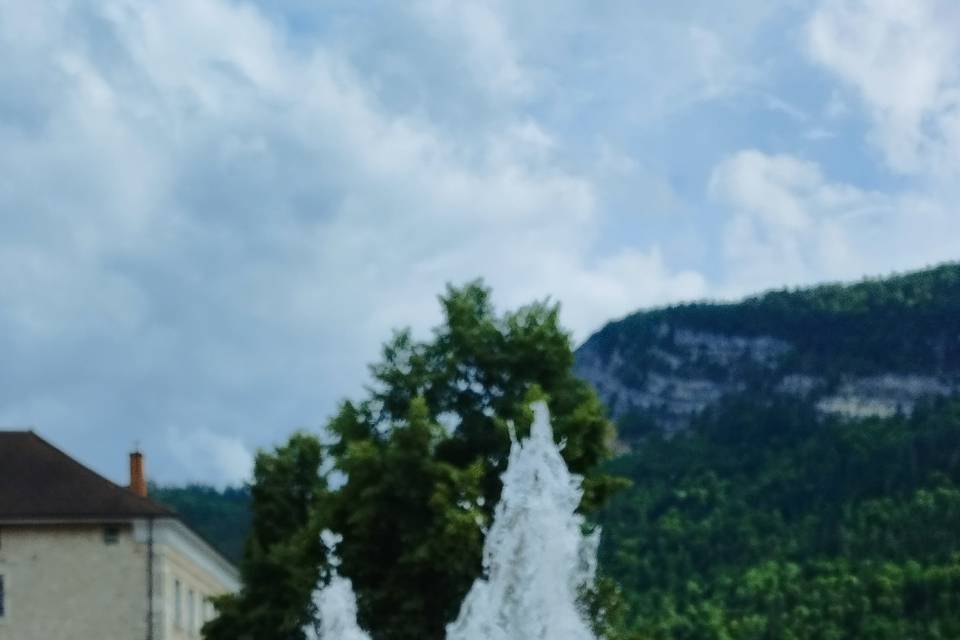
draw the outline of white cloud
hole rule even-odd
[[[892,168],[904,173],[928,173],[936,177],[955,179],[960,168],[960,6],[949,0],[826,0],[814,14],[808,24],[807,37],[809,55],[857,91],[873,122],[873,138]]]
[[[454,137],[423,114],[388,110],[379,92],[346,56],[318,41],[298,39],[250,5],[218,0],[25,4],[0,0],[0,50],[30,72],[0,71],[0,213],[4,232],[0,237],[0,350],[20,356],[14,382],[0,390],[0,415],[15,423],[33,423],[55,440],[99,441],[104,468],[123,458],[132,439],[162,450],[163,477],[237,480],[250,459],[245,447],[268,443],[297,426],[322,424],[340,395],[356,393],[388,330],[408,323],[422,331],[438,318],[435,295],[448,283],[484,276],[505,308],[550,295],[564,304],[564,319],[580,338],[614,314],[704,291],[703,279],[692,270],[675,273],[653,244],[597,255],[601,218],[594,181],[557,162],[560,147],[550,130],[528,114],[518,113],[500,124]],[[485,6],[433,3],[423,7],[462,29],[472,63],[495,62],[504,73],[490,76],[477,66],[475,80],[494,83],[488,90],[523,96],[528,82],[506,29]],[[76,413],[62,411],[63,398],[77,405]]]
[[[818,141],[831,140],[837,136],[836,132],[832,131],[833,130],[817,127],[804,130],[803,137],[808,140],[816,142]]]
[[[430,32],[450,50],[460,50],[465,60],[468,73],[472,74],[475,82],[483,87],[498,100],[519,100],[532,96],[535,90],[535,81],[530,72],[522,63],[519,52],[510,34],[496,3],[485,0],[420,0],[413,5],[416,12],[422,17]]]
[[[818,164],[787,155],[772,155],[749,149],[732,155],[716,166],[709,185],[712,198],[730,211],[722,242],[728,265],[727,290],[735,295],[783,284],[801,284],[827,280],[849,279],[896,269],[907,269],[954,258],[960,237],[955,212],[934,198],[918,193],[890,194],[864,190],[828,179]]]
[[[253,455],[240,438],[216,433],[206,429],[189,430],[178,427],[173,427],[167,430],[166,443],[167,450],[180,467],[178,471],[195,481],[204,482],[220,486],[229,485],[239,485],[252,479]],[[162,480],[177,481],[168,474]]]

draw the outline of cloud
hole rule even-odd
[[[925,173],[943,179],[956,179],[960,165],[960,28],[960,6],[948,0],[899,1],[830,0],[821,4],[809,21],[807,31],[808,52],[812,59],[837,76],[858,94],[873,123],[872,141],[882,150],[887,164],[896,171],[910,174]]]
[[[295,427],[319,428],[340,397],[357,392],[380,343],[393,327],[409,325],[422,332],[439,318],[434,296],[447,284],[484,276],[505,308],[548,296],[564,303],[564,320],[580,338],[614,314],[704,291],[704,281],[694,269],[674,270],[654,242],[598,252],[603,219],[594,178],[560,160],[563,147],[547,124],[522,111],[453,136],[442,118],[389,106],[380,86],[344,51],[294,32],[253,5],[218,0],[82,3],[17,3],[1,0],[0,49],[12,63],[0,71],[0,212],[3,230],[0,240],[0,349],[21,364],[4,372],[0,417],[11,423],[29,423],[115,475],[133,441],[140,441],[163,478],[239,480],[251,447],[273,443]],[[507,102],[524,100],[537,87],[499,14],[478,4],[423,3],[414,18],[438,38],[467,39],[463,58],[473,71],[464,80]],[[481,64],[493,62],[503,74],[485,74]]]
[[[957,242],[956,212],[928,194],[915,192],[889,193],[865,190],[827,178],[818,164],[786,154],[768,154],[755,150],[745,150],[729,156],[714,169],[710,182],[711,197],[730,212],[723,233],[723,248],[728,268],[726,289],[734,295],[785,284],[803,284],[827,280],[854,279],[869,274],[916,267],[918,257],[932,263],[955,258]]]
[[[500,12],[496,10],[494,3],[477,0],[421,0],[413,5],[414,11],[428,27],[428,31],[450,50],[459,49],[464,60],[466,68],[479,84],[498,100],[520,100],[530,97],[535,89],[535,81],[519,58],[519,53]]]
[[[240,438],[216,433],[206,429],[186,430],[172,426],[167,432],[166,442],[168,451],[183,469],[192,471],[191,480],[221,486],[240,485],[252,479],[253,456]],[[173,479],[166,477],[168,482]]]

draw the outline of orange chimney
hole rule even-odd
[[[130,482],[129,489],[138,496],[144,497],[148,496],[146,479],[144,471],[144,467],[143,456],[141,452],[136,451],[130,454]]]

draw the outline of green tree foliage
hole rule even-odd
[[[173,509],[198,533],[230,561],[236,563],[240,563],[250,526],[250,493],[247,487],[231,487],[221,490],[196,483],[180,487],[150,485],[151,498]]]
[[[621,483],[595,470],[608,455],[613,431],[593,390],[572,374],[573,359],[569,334],[560,327],[557,304],[535,303],[499,316],[490,303],[490,291],[477,281],[462,288],[449,288],[441,300],[445,320],[427,341],[416,341],[408,330],[397,333],[384,347],[382,361],[370,368],[374,379],[368,398],[359,403],[345,403],[329,427],[339,437],[332,449],[337,467],[348,479],[334,497],[329,526],[345,537],[338,550],[343,560],[342,573],[352,579],[358,595],[361,623],[378,639],[396,640],[441,638],[473,580],[481,574],[482,526],[488,522],[501,491],[500,475],[505,469],[510,443],[510,422],[522,436],[530,424],[528,404],[534,388],[549,400],[557,437],[565,442],[563,455],[571,469],[586,476],[587,493],[582,506],[587,511],[602,503]]]
[[[628,624],[637,638],[664,640],[936,639],[960,637],[960,432],[960,398],[920,408],[912,416],[844,422],[818,418],[808,403],[786,397],[735,398],[701,417],[689,433],[669,439],[649,437],[634,452],[613,462],[609,468],[634,480],[633,487],[615,498],[599,518],[605,530],[600,562],[621,585],[629,609]]]
[[[437,458],[435,449],[447,437],[443,427],[431,420],[424,399],[413,399],[406,419],[392,424],[383,438],[354,439],[346,447],[337,464],[350,478],[337,495],[337,508],[331,522],[344,537],[339,549],[343,561],[342,571],[351,578],[380,638],[410,638],[442,635],[443,624],[455,615],[454,602],[442,594],[460,591],[478,575],[484,514],[479,504],[481,496],[482,465],[478,461],[463,469]]]
[[[573,471],[587,475],[590,506],[602,502],[612,482],[609,477],[593,475],[594,466],[608,456],[613,432],[604,409],[592,388],[572,373],[573,357],[569,335],[559,324],[559,305],[537,302],[498,316],[490,303],[490,290],[477,281],[459,289],[450,287],[441,299],[445,322],[434,330],[433,340],[416,342],[408,331],[399,332],[383,349],[383,360],[370,368],[375,382],[369,399],[363,403],[365,429],[375,431],[378,425],[404,419],[414,398],[423,396],[431,419],[457,423],[439,447],[438,456],[461,467],[469,466],[479,459],[484,466],[484,494],[489,512],[500,495],[499,475],[504,469],[509,446],[507,422],[516,420],[521,427],[529,403],[524,402],[532,385],[537,385],[549,400],[556,436],[565,441],[564,457]]]
[[[609,455],[613,428],[592,388],[572,374],[573,356],[569,334],[559,325],[559,306],[541,301],[504,314],[494,312],[487,287],[476,281],[461,288],[449,288],[440,299],[445,319],[428,340],[418,342],[409,331],[398,332],[384,347],[382,360],[371,367],[373,383],[365,400],[344,403],[327,427],[333,441],[322,447],[316,438],[300,434],[275,452],[258,455],[252,492],[252,529],[241,566],[244,591],[216,602],[220,616],[204,628],[206,637],[213,640],[299,640],[309,613],[311,589],[323,575],[325,551],[318,534],[326,527],[344,536],[336,551],[342,561],[339,571],[352,580],[358,599],[360,623],[378,640],[439,640],[473,581],[480,575],[483,534],[499,496],[510,445],[510,428],[523,437],[533,421],[528,403],[536,396],[547,399],[566,462],[586,479],[582,510],[590,512],[624,483],[596,470]],[[606,588],[586,595],[603,625],[615,609],[616,589]],[[329,489],[322,469],[338,481]]]
[[[319,539],[330,494],[324,473],[324,452],[318,438],[298,432],[283,446],[272,452],[259,452],[256,458],[251,493],[251,530],[240,566],[243,587],[239,594],[223,596],[214,602],[218,616],[203,627],[204,637],[213,640],[303,640],[303,626],[309,621],[311,594],[326,567],[326,549]]]

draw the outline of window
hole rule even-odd
[[[4,618],[6,614],[5,603],[5,589],[4,576],[0,573],[0,619]]]
[[[191,588],[188,592],[188,630],[192,635],[196,630],[196,608],[195,593]]]
[[[180,580],[175,580],[174,585],[174,624],[177,629],[182,628],[182,604],[181,599],[182,593],[182,586]]]
[[[119,527],[114,525],[109,525],[104,528],[104,543],[108,545],[116,544],[119,539]]]

